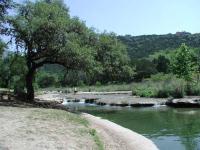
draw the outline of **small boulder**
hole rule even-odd
[[[172,99],[167,101],[166,104],[168,106],[180,108],[200,108],[200,97],[185,97],[187,98],[176,99]]]

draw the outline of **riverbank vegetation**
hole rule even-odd
[[[200,61],[200,34],[191,34],[187,32],[178,32],[175,34],[159,35],[137,36],[120,36],[113,33],[104,32],[98,34],[95,29],[88,28],[85,23],[76,17],[69,16],[69,10],[65,4],[61,1],[53,0],[49,1],[43,0],[35,2],[28,2],[20,4],[16,4],[11,1],[7,1],[1,4],[3,9],[1,13],[1,35],[9,35],[13,44],[16,48],[12,48],[0,39],[0,87],[14,89],[15,93],[27,92],[27,100],[32,101],[34,97],[34,89],[41,89],[45,88],[54,89],[60,89],[70,91],[70,88],[78,87],[78,90],[89,91],[110,91],[129,90],[133,91],[133,95],[145,97],[182,97],[186,95],[199,95],[200,87],[199,83]],[[8,14],[8,9],[15,11],[14,15]]]

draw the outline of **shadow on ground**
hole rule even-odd
[[[37,99],[33,102],[29,103],[21,100],[15,99],[0,99],[0,106],[16,107],[25,108],[43,108],[56,109],[69,110],[60,103],[53,101],[42,101]]]

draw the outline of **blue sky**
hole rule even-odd
[[[132,35],[155,34],[161,34],[174,33],[177,31],[187,31],[193,33],[200,33],[200,10],[199,8],[200,4],[200,0],[64,0],[67,5],[70,9],[70,14],[73,16],[78,16],[82,20],[84,20],[89,27],[93,27],[97,29],[101,32],[105,30],[109,32],[113,31],[114,32],[121,35],[129,34]],[[22,0],[15,0],[18,1],[24,1]]]
[[[116,32],[118,34],[129,34],[133,35],[152,34],[159,34],[174,33],[177,31],[183,31],[183,30],[194,33],[200,32],[200,10],[199,8],[200,4],[200,0],[65,0],[66,4],[70,7],[70,15],[77,16],[84,20],[88,26],[97,28],[101,31],[105,31],[104,30]]]

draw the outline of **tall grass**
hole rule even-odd
[[[134,95],[142,97],[166,98],[171,97],[177,98],[181,98],[186,95],[193,96],[200,96],[200,83],[196,82],[194,82],[195,80],[189,83],[184,80],[185,79],[180,79],[176,77],[172,74],[155,74],[157,75],[152,75],[151,78],[143,80],[142,82],[137,83],[133,83],[125,84],[127,83],[121,84],[110,84],[104,85],[98,84],[91,86],[85,86],[75,87],[79,91],[83,91],[87,92],[92,91],[100,92],[121,91],[132,91]],[[66,93],[73,92],[74,88],[72,87],[67,87],[63,88],[49,88],[44,90],[53,91],[62,91]]]
[[[147,97],[164,98],[171,97],[180,98],[184,97],[186,93],[185,91],[186,83],[183,79],[179,79],[172,75],[167,75],[159,74],[153,76],[149,79],[145,80],[141,83],[139,83],[133,87],[133,95],[135,95],[143,97]]]
[[[189,96],[200,96],[200,83],[196,82],[197,83],[194,82],[192,83],[187,84],[186,89],[186,94]]]

